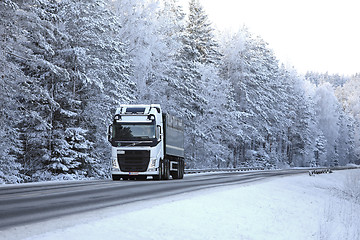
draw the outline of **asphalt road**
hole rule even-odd
[[[184,179],[180,180],[156,181],[152,180],[140,181],[114,181],[110,180],[96,181],[82,181],[37,183],[0,186],[0,229],[4,229],[54,218],[66,215],[79,213],[102,208],[151,199],[160,198],[207,188],[218,187],[226,185],[241,184],[267,179],[273,177],[303,173],[307,172],[307,170],[282,170],[278,171],[264,171],[199,174],[185,175]]]

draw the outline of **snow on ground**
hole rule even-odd
[[[67,217],[55,220],[9,229],[0,233],[0,239],[26,239],[33,240],[56,239],[76,240],[81,239],[95,240],[102,239],[203,239],[302,239],[346,239],[353,240],[360,239],[360,170],[344,170],[332,173],[313,176],[305,174],[287,177],[280,177],[258,182],[209,189],[151,201],[134,203]]]

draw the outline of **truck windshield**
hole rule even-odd
[[[129,124],[123,123],[121,124],[117,124],[113,125],[113,139],[116,141],[123,141],[142,140],[151,140],[155,139],[155,132],[156,128],[154,124]]]

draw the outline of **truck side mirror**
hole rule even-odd
[[[112,123],[110,126],[109,124],[108,131],[108,140],[111,144],[112,140],[112,125],[113,127]]]
[[[158,140],[159,142],[161,140],[162,136],[161,130],[161,126],[159,125],[157,125],[156,132],[156,137]]]

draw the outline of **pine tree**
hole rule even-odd
[[[21,105],[22,113],[22,118],[17,124],[20,136],[22,152],[22,157],[18,158],[23,167],[22,173],[32,178],[35,172],[43,173],[48,160],[50,159],[51,143],[52,115],[57,105],[48,91],[53,87],[52,83],[58,78],[62,78],[65,72],[52,63],[54,53],[54,49],[60,39],[58,38],[56,29],[51,21],[57,3],[54,1],[34,1],[28,2],[21,2],[16,5],[18,9],[10,18],[14,24],[14,28],[9,35],[12,40],[8,47],[9,56],[8,60],[19,67],[27,79],[21,83],[21,90],[22,94],[17,99]]]
[[[226,83],[223,88],[218,87],[223,83],[219,75],[219,63],[221,55],[218,50],[218,46],[213,33],[214,31],[203,8],[198,1],[192,0],[189,4],[189,15],[182,41],[183,45],[178,58],[179,74],[179,79],[182,79],[184,92],[183,96],[186,96],[186,101],[182,107],[188,112],[184,114],[188,118],[187,135],[190,139],[188,146],[187,145],[189,160],[197,164],[210,166],[218,161],[226,162],[224,155],[227,155],[226,143],[222,142],[221,136],[223,129],[220,114],[221,110],[226,103],[227,98],[226,89]],[[218,154],[216,161],[214,156]]]
[[[311,166],[313,167],[324,166],[327,164],[327,156],[326,145],[327,143],[325,137],[320,133],[316,139],[315,142],[314,156],[315,160],[315,166]]]
[[[22,154],[19,132],[16,127],[22,115],[21,106],[18,99],[22,91],[20,86],[26,79],[19,68],[11,62],[10,58],[13,56],[12,49],[16,44],[16,37],[20,37],[17,26],[13,24],[15,12],[19,7],[11,1],[2,1],[0,4],[0,17],[3,21],[0,21],[0,100],[0,175],[0,184],[5,183],[14,183],[23,181],[20,173],[21,167],[16,158]]]
[[[107,175],[107,169],[109,154],[105,133],[112,111],[121,102],[128,102],[132,100],[135,86],[129,79],[131,72],[131,63],[123,44],[117,39],[120,27],[116,17],[110,10],[109,6],[103,1],[97,0],[85,2],[75,0],[61,1],[61,10],[59,14],[63,20],[63,28],[69,36],[67,47],[61,50],[61,56],[68,60],[61,63],[68,70],[70,81],[64,86],[66,94],[61,97],[61,105],[63,109],[57,113],[59,145],[54,152],[54,167],[60,165],[55,163],[70,164],[69,171],[79,175],[90,177],[98,177]],[[77,141],[82,141],[82,146],[88,146],[79,148],[74,147],[74,137],[69,137],[70,133],[76,135]],[[68,161],[69,156],[74,159]]]
[[[213,29],[206,13],[198,0],[190,0],[189,5],[189,18],[187,27],[188,41],[187,45],[190,51],[188,52],[193,60],[197,62],[206,63],[213,63],[217,64],[218,60],[219,60],[218,45],[214,38]]]
[[[298,166],[309,166],[314,159],[313,152],[313,148],[315,139],[312,132],[316,129],[315,114],[313,107],[313,103],[307,93],[305,88],[306,82],[296,74],[295,70],[289,71],[283,68],[284,76],[285,80],[283,84],[285,86],[286,97],[283,103],[283,111],[285,114],[283,121],[285,123],[283,129],[288,130],[283,132],[282,140],[280,140],[281,148],[286,148],[286,159],[284,159],[288,164]]]
[[[359,161],[360,157],[360,98],[359,100],[360,92],[360,79],[358,76],[354,76],[341,87],[336,88],[336,95],[340,102],[344,111],[342,121],[342,127],[340,127],[341,134],[346,134],[341,138],[344,138],[347,134],[343,132],[349,131],[349,135],[348,139],[349,143],[347,146],[351,146],[347,151],[349,156],[345,159],[351,162]],[[339,141],[340,144],[345,143],[343,139]],[[341,147],[344,149],[345,146]]]
[[[340,113],[341,109],[338,101],[335,96],[334,91],[332,87],[329,83],[324,83],[317,88],[314,96],[315,108],[317,120],[318,127],[321,131],[327,142],[326,148],[327,156],[327,160],[325,163],[327,166],[332,165],[336,162],[338,162],[337,145],[337,139],[339,138],[340,122]]]

